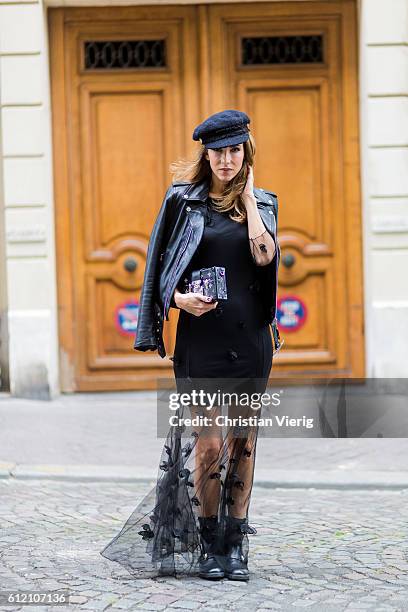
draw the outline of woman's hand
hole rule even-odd
[[[254,177],[253,170],[252,166],[248,166],[248,172],[246,184],[242,193],[242,198],[245,205],[248,208],[249,205],[256,205],[256,201],[253,189],[254,185]]]
[[[218,305],[218,301],[214,302],[208,301],[212,298],[195,293],[190,292],[188,293],[181,293],[177,288],[174,293],[174,300],[178,308],[182,309],[195,316],[200,316],[211,310],[215,309]]]
[[[276,249],[274,240],[266,228],[259,213],[256,199],[253,190],[254,182],[254,178],[252,166],[249,166],[246,184],[242,194],[242,199],[246,208],[248,225],[248,233],[250,244],[251,254],[256,265],[264,266],[270,263],[273,259]]]

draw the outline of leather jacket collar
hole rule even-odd
[[[189,184],[185,192],[189,200],[198,200],[204,202],[207,200],[209,192],[209,184],[207,181],[203,181],[199,183],[193,183]]]

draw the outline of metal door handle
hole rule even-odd
[[[289,253],[287,254],[285,254],[282,258],[282,264],[287,268],[289,268],[293,266],[296,260],[293,254]]]
[[[134,258],[130,257],[124,261],[124,269],[129,272],[133,272],[136,270],[137,266],[137,262]]]

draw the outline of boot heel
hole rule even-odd
[[[246,526],[247,526],[247,519],[239,519],[232,517],[227,517],[224,546],[225,550],[225,575],[229,580],[249,581],[248,559],[243,553],[242,544]]]
[[[219,528],[217,516],[213,516],[209,517],[198,517],[200,525],[200,540],[202,552],[199,561],[199,576],[204,579],[217,580],[222,579],[225,575],[223,568],[219,563],[216,556],[218,552],[218,534]]]

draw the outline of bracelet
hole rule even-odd
[[[267,230],[266,230],[259,235],[253,238],[249,238],[251,242],[252,251],[252,255],[255,261],[255,246],[259,247],[259,250],[264,253],[267,253],[268,250],[266,245],[263,242],[257,243],[255,241],[266,233],[267,233]]]
[[[254,239],[258,238],[266,233],[267,230],[264,230],[262,233],[257,236],[253,237],[249,237],[250,240],[256,240]]]

